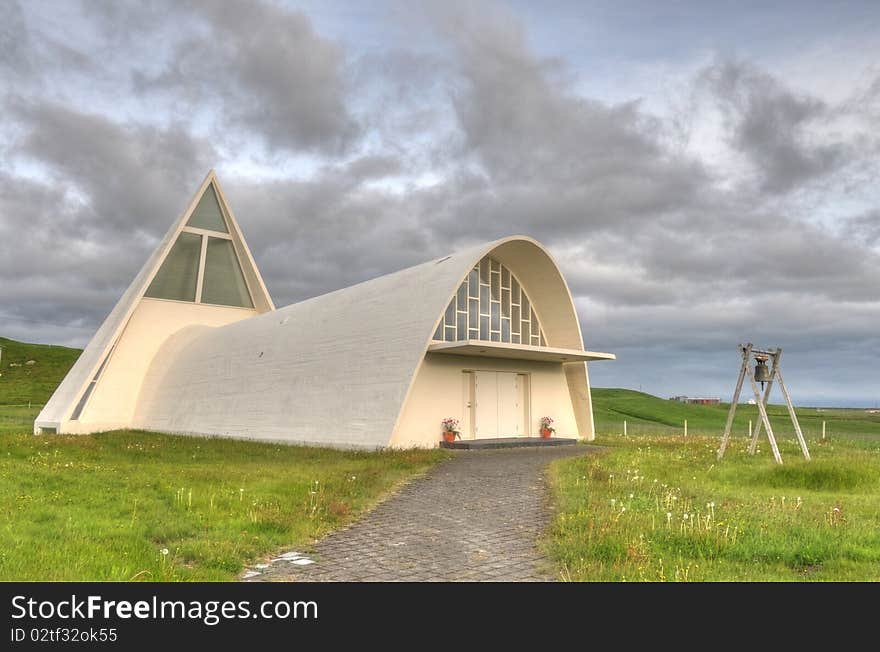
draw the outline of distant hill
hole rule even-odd
[[[730,403],[723,403],[714,406],[686,404],[627,389],[592,388],[593,409],[596,428],[599,434],[621,432],[623,421],[627,421],[628,434],[683,433],[684,420],[688,421],[689,433],[722,435]],[[801,427],[807,437],[820,435],[823,421],[827,421],[827,433],[880,436],[880,414],[870,414],[862,409],[797,407],[796,409]],[[793,428],[786,406],[770,403],[768,412],[774,432],[785,437],[793,436]],[[757,406],[741,404],[737,409],[733,430],[734,436],[747,435],[749,419],[756,425],[759,418]]]
[[[593,399],[594,415],[597,426],[601,430],[604,425],[621,427],[622,421],[627,419],[628,427],[673,428],[683,428],[683,420],[688,420],[688,429],[699,430],[713,430],[724,427],[729,404],[711,406],[687,404],[662,398],[634,390],[620,389],[593,388],[591,394]],[[747,429],[749,416],[744,416],[744,423]],[[755,408],[751,410],[737,410],[751,413]]]
[[[49,398],[81,353],[80,349],[57,346],[24,343],[0,337],[0,346],[3,350],[0,367],[0,405],[32,404],[44,404]]]

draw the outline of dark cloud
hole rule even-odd
[[[133,276],[133,267],[149,253],[141,244],[122,242],[111,234],[97,233],[79,226],[92,218],[64,184],[48,184],[0,172],[0,310],[0,327],[7,333],[15,333],[21,338],[36,341],[83,344]]]
[[[16,0],[0,0],[0,43],[0,80],[10,80],[14,77],[27,75],[31,70],[31,64],[29,52],[28,34],[25,26],[23,13],[19,4]]]
[[[424,229],[417,213],[418,207],[411,197],[395,197],[386,191],[368,187],[359,165],[325,170],[321,178],[299,183],[233,180],[225,186],[227,196],[236,208],[236,212],[278,306],[333,290],[436,257],[436,249],[430,249],[431,237]]]
[[[456,46],[462,79],[454,103],[464,137],[463,150],[477,158],[494,189],[503,198],[487,220],[516,228],[531,226],[540,219],[545,231],[567,232],[594,229],[666,213],[692,201],[707,178],[698,161],[669,156],[661,144],[658,123],[632,102],[612,106],[576,95],[557,61],[539,58],[529,51],[521,27],[502,21],[481,22],[464,26],[454,19],[455,30],[449,32]]]
[[[862,214],[848,219],[845,224],[844,231],[844,236],[850,238],[855,242],[859,242],[869,246],[876,246],[880,245],[880,209],[875,209]]]
[[[45,173],[33,179],[0,169],[0,280],[0,323],[23,333],[43,332],[32,325],[42,324],[61,341],[69,341],[62,327],[70,328],[81,345],[87,331],[96,328],[189,199],[216,156],[209,144],[177,127],[166,129],[140,124],[120,124],[99,115],[82,113],[56,104],[18,100],[7,106],[8,114],[17,120],[21,134],[12,149],[23,164],[38,165]]]
[[[36,88],[50,93],[46,77],[53,75],[60,77],[69,74],[95,74],[97,70],[90,55],[69,44],[64,38],[31,29],[21,3],[14,0],[0,0],[0,82],[4,82],[0,89],[0,96],[21,94],[24,90]]]
[[[728,123],[731,144],[752,160],[761,191],[773,193],[786,192],[805,182],[830,173],[846,160],[847,145],[841,142],[824,143],[811,141],[809,127],[824,122],[829,116],[829,107],[817,98],[789,90],[775,78],[745,62],[725,60],[702,71],[702,81],[714,95]]]
[[[335,152],[345,150],[359,134],[359,127],[348,109],[344,76],[344,53],[341,47],[316,34],[308,17],[300,12],[287,10],[267,3],[238,0],[222,3],[195,0],[183,4],[169,3],[170,14],[183,13],[194,22],[193,30],[177,42],[167,68],[157,75],[134,71],[135,87],[145,94],[167,92],[184,101],[196,114],[205,103],[216,106],[225,118],[218,128],[241,130],[260,135],[266,148],[272,151],[310,149]],[[113,22],[124,21],[128,17],[112,7],[106,16]]]
[[[54,103],[19,102],[12,108],[27,131],[17,148],[20,154],[49,168],[62,183],[66,183],[83,196],[84,208],[68,226],[87,236],[113,236],[114,232],[155,234],[165,228],[181,209],[180,197],[190,194],[211,167],[217,154],[208,142],[192,135],[178,125],[162,128],[141,124],[120,124],[100,115],[82,113]]]

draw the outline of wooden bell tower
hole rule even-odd
[[[810,461],[810,455],[788,390],[784,382],[780,366],[782,349],[768,350],[754,349],[752,343],[740,345],[742,363],[729,411],[725,428],[717,455],[718,459],[722,459],[728,444],[731,430],[744,379],[748,376],[760,416],[750,442],[749,454],[755,453],[762,425],[766,430],[775,461],[779,464],[783,463],[767,413],[766,407],[774,381],[777,380],[784,396],[800,447],[806,460]],[[756,362],[755,373],[752,369],[751,362],[754,357]],[[772,365],[768,373],[766,363],[769,359]],[[763,393],[762,397],[757,384],[762,383]]]

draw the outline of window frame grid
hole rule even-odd
[[[458,341],[470,339],[536,346],[547,346],[544,332],[531,300],[514,272],[495,259],[487,256],[471,269],[457,289],[432,338],[439,341]],[[475,305],[476,313],[471,317]]]

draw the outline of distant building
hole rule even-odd
[[[670,400],[682,403],[702,405],[716,405],[720,404],[720,398],[695,397],[683,396],[675,396],[670,398]]]

